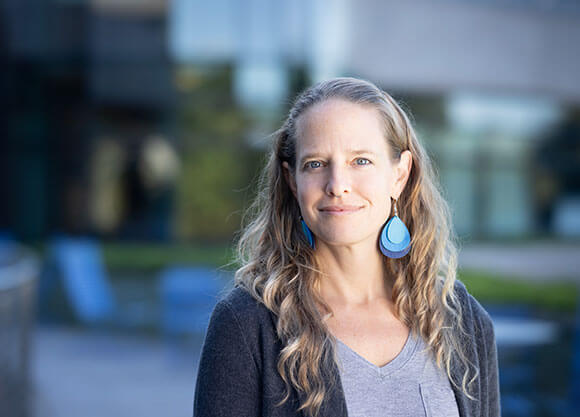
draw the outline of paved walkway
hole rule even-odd
[[[128,416],[151,417],[192,417],[193,393],[201,340],[178,344],[148,337],[106,332],[98,332],[69,328],[38,328],[34,336],[35,343],[32,359],[33,385],[33,408],[35,417],[124,417]]]

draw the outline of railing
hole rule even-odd
[[[27,417],[31,415],[30,374],[30,358],[35,315],[36,287],[39,269],[37,260],[31,253],[15,243],[0,242],[0,416],[13,417]]]

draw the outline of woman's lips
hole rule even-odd
[[[342,205],[338,206],[326,206],[321,208],[320,211],[326,214],[339,215],[350,214],[355,212],[361,209],[363,207],[358,206],[348,205]]]

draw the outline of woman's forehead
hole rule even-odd
[[[360,150],[367,150],[376,153],[384,152],[387,147],[380,113],[374,107],[359,104],[340,99],[329,99],[310,108],[297,120],[297,153],[328,152],[338,150],[348,152]]]

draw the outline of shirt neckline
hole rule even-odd
[[[372,372],[372,373],[381,377],[385,377],[402,368],[413,356],[419,343],[419,338],[411,329],[406,341],[401,350],[391,361],[380,367],[367,360],[339,339],[336,338],[338,347],[343,353],[348,355],[358,362],[364,365],[364,367]]]

